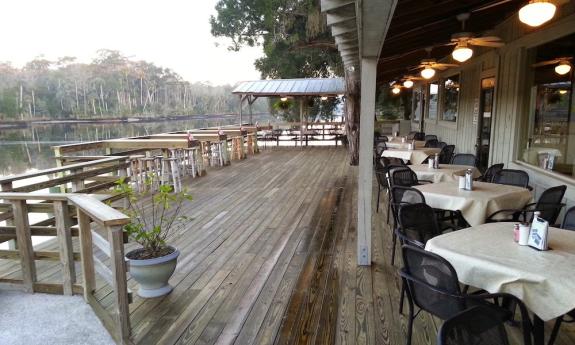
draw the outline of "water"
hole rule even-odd
[[[206,116],[199,118],[180,120],[162,120],[151,122],[108,123],[104,124],[84,123],[48,124],[33,124],[26,128],[14,129],[0,129],[0,176],[20,174],[37,169],[46,169],[56,166],[52,146],[82,142],[152,134],[187,129],[231,125],[238,122],[237,116]],[[273,116],[265,115],[254,116],[253,120],[263,124],[269,121],[274,122]]]

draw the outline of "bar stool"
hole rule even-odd
[[[142,174],[144,179],[144,186],[146,185],[145,183],[149,178],[150,182],[150,187],[152,191],[156,191],[159,186],[159,181],[161,164],[161,160],[158,160],[157,157],[145,157],[139,159],[142,170]]]
[[[199,156],[199,147],[194,147],[192,148],[187,148],[183,149],[184,151],[184,166],[185,174],[189,175],[195,178],[196,177],[202,175],[203,165],[199,162],[203,161],[197,157]]]
[[[143,155],[133,155],[129,156],[130,164],[130,172],[129,174],[131,182],[135,185],[137,192],[143,192],[144,178],[142,174],[142,164],[141,159],[146,157]]]
[[[212,142],[210,145],[210,165],[213,166],[223,166],[224,164],[223,151],[223,146],[221,141],[217,141],[219,142]]]
[[[178,164],[178,159],[175,157],[163,157],[161,161],[162,170],[161,177],[161,181],[162,185],[172,185],[175,192],[177,193],[182,190],[180,170]]]

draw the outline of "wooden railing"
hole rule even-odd
[[[130,343],[129,305],[131,298],[127,285],[127,266],[124,255],[124,244],[126,239],[122,227],[131,221],[129,217],[101,201],[110,199],[110,195],[94,195],[63,193],[34,194],[30,193],[0,193],[0,198],[10,205],[13,225],[1,227],[1,233],[16,238],[18,250],[0,250],[0,259],[19,260],[23,279],[10,279],[0,277],[0,289],[15,289],[27,292],[42,292],[68,295],[83,294],[86,302],[90,304],[105,326],[117,342],[123,344]],[[36,264],[37,260],[59,261],[62,274],[61,283],[38,282]],[[96,274],[112,288],[114,296],[113,312],[109,313],[97,300],[94,296],[96,285]],[[55,226],[30,226],[29,221],[29,211],[38,204],[27,203],[41,201],[43,211],[51,210],[55,219]],[[36,235],[45,235],[56,236],[59,251],[34,251],[31,237]],[[103,261],[94,256],[94,246],[109,259]],[[78,237],[80,253],[73,252],[73,237]],[[75,265],[77,261],[81,261],[81,275],[76,272]],[[82,276],[82,284],[77,283],[78,276]],[[109,261],[110,269],[104,261]]]

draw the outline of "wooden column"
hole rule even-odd
[[[242,116],[243,100],[244,99],[242,95],[240,95],[239,112],[239,125],[241,126],[243,122]]]
[[[126,274],[127,270],[127,266],[124,256],[124,247],[122,226],[106,226],[110,248],[111,258],[111,267],[114,285],[114,298],[117,309],[114,311],[118,338],[124,340],[129,340],[131,330],[129,314],[129,300]]]
[[[80,249],[82,266],[82,270],[84,277],[84,298],[87,304],[95,288],[96,284],[92,242],[92,236],[90,222],[90,218],[82,210],[78,209],[77,212],[79,229]]]
[[[361,63],[361,86],[360,119],[359,160],[358,189],[358,225],[357,229],[358,265],[371,265],[371,244],[372,190],[373,168],[373,156],[374,120],[376,90],[377,58],[362,58]]]

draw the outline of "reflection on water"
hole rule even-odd
[[[226,116],[216,117],[210,116],[209,118],[178,120],[165,120],[142,123],[138,122],[97,124],[77,123],[33,125],[27,128],[19,129],[0,129],[0,176],[20,174],[32,169],[43,169],[55,167],[51,146],[73,143],[142,135],[195,128],[199,128],[229,125],[237,123],[237,116]],[[274,119],[268,115],[254,116],[254,121],[265,124]]]

